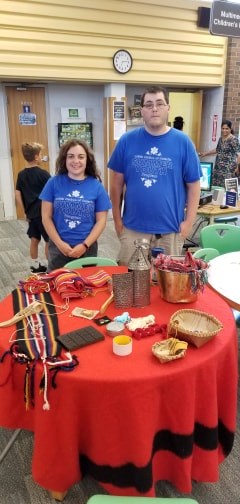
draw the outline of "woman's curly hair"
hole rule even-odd
[[[79,145],[84,149],[87,156],[87,160],[85,174],[97,179],[101,182],[101,177],[99,172],[97,168],[96,161],[93,152],[86,142],[76,139],[70,139],[63,144],[60,148],[58,156],[56,160],[56,175],[64,174],[68,173],[66,166],[66,162],[67,154],[70,148]]]

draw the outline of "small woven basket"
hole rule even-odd
[[[190,309],[184,309],[176,312],[171,316],[168,326],[168,335],[169,337],[173,336],[178,338],[178,339],[186,341],[194,345],[199,348],[216,336],[223,327],[222,323],[216,318],[214,316],[207,313],[196,310]]]
[[[152,352],[154,356],[158,358],[158,359],[161,363],[165,363],[182,358],[184,357],[187,349],[187,343],[185,344],[185,348],[183,348],[175,353],[171,353],[171,342],[174,341],[180,343],[180,341],[174,338],[170,338],[160,342],[156,342],[152,347]]]

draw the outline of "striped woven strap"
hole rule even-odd
[[[16,337],[19,349],[24,354],[31,360],[42,358],[51,358],[59,355],[61,351],[61,347],[55,338],[59,335],[58,321],[52,297],[51,297],[50,293],[41,293],[34,296],[25,292],[20,289],[15,289],[12,294],[14,314],[27,306],[35,300],[37,300],[43,303],[43,310],[39,313],[34,314],[16,323],[17,329]]]
[[[105,285],[111,280],[111,276],[103,270],[100,270],[96,273],[91,275],[85,276],[81,275],[81,277],[84,283],[89,286],[96,287],[101,287]]]

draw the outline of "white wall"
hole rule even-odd
[[[63,85],[47,84],[46,89],[47,121],[48,125],[49,152],[50,164],[50,170],[52,174],[55,172],[55,161],[58,151],[57,124],[61,122],[61,108],[79,108],[83,107],[86,108],[86,122],[93,122],[93,148],[98,167],[104,178],[103,131],[103,100],[104,86],[95,86]]]
[[[106,91],[102,85],[75,85],[51,84],[46,85],[46,106],[48,129],[50,168],[52,175],[55,170],[55,160],[58,152],[57,125],[61,120],[61,107],[71,108],[82,107],[86,107],[87,122],[93,122],[93,133],[94,151],[98,167],[104,176],[103,102]],[[3,202],[4,212],[4,218],[9,219],[16,218],[12,169],[8,128],[6,101],[4,87],[0,84],[0,156],[0,220],[1,218],[1,201]],[[216,146],[216,142],[212,143],[212,122],[214,113],[218,115],[218,121],[217,140],[220,135],[220,127],[222,118],[223,96],[224,88],[217,88],[215,89],[209,89],[204,91],[202,122],[201,150],[207,150]],[[128,106],[133,105],[134,95],[142,93],[145,88],[144,86],[126,86],[126,95],[128,99]]]
[[[104,86],[84,85],[65,85],[47,84],[45,88],[48,135],[49,151],[49,163],[51,175],[55,173],[55,161],[58,151],[57,123],[61,122],[61,107],[65,108],[86,107],[86,122],[93,122],[93,149],[95,154],[97,165],[102,174],[102,178],[104,181],[103,117],[103,104]],[[0,115],[1,119],[0,124],[1,129],[0,134],[0,220],[1,218],[1,202],[3,202],[4,218],[8,219],[12,219],[16,218],[15,198],[14,194],[15,190],[13,181],[8,124],[6,101],[4,86],[0,84]]]
[[[219,88],[204,90],[203,96],[202,119],[201,135],[200,146],[200,151],[204,152],[215,148],[217,144],[219,138],[221,134],[221,128],[222,116],[224,93],[224,87]],[[217,117],[217,123],[216,140],[213,140],[212,136],[213,132],[213,125],[214,115],[218,116]],[[215,159],[215,156],[210,156],[203,159],[211,161]]]
[[[1,116],[0,125],[0,219],[8,218],[11,219],[16,217],[14,191],[13,182],[12,167],[10,151],[9,134],[8,129],[7,110],[6,97],[4,88],[0,83],[0,118]]]

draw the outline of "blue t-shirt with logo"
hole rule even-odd
[[[156,136],[149,134],[144,127],[140,127],[122,135],[117,143],[108,163],[108,167],[117,172],[124,174],[124,179],[126,186],[126,191],[124,197],[123,225],[130,229],[151,234],[179,233],[179,227],[184,218],[184,211],[186,204],[186,183],[194,182],[200,179],[201,173],[200,163],[194,145],[188,136],[181,131],[172,128],[164,134]]]
[[[57,175],[48,180],[39,197],[41,200],[53,203],[53,221],[58,233],[62,240],[73,246],[84,241],[91,231],[96,221],[96,212],[108,211],[111,207],[111,203],[108,195],[101,182],[90,176],[83,180],[76,180],[72,179],[66,174]]]

